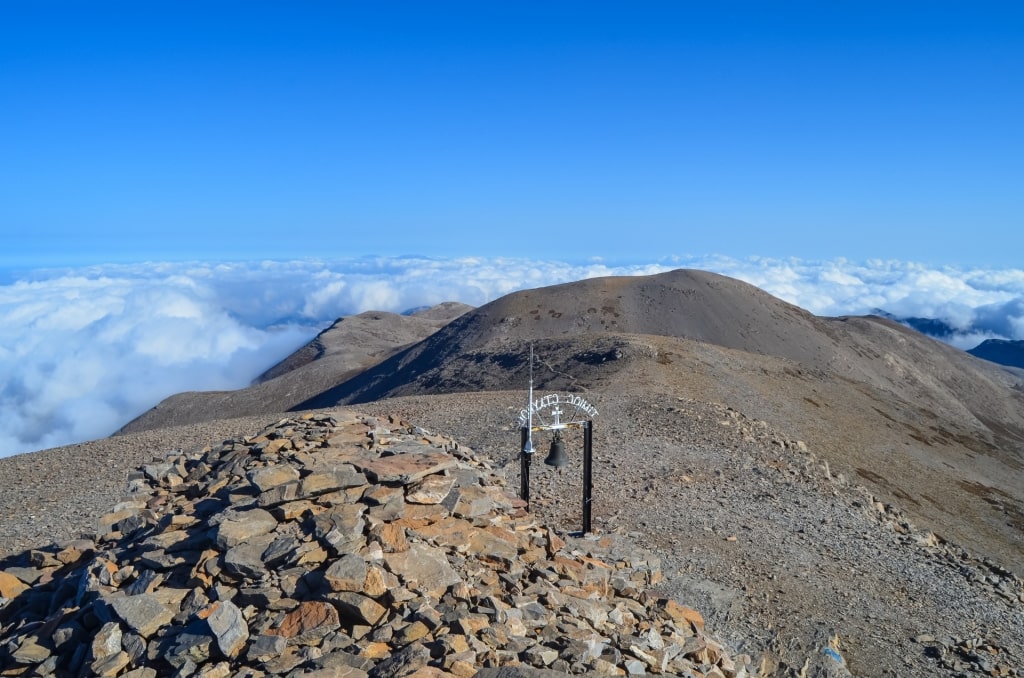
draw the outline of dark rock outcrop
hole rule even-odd
[[[983,359],[1006,366],[1024,369],[1024,341],[990,339],[983,342],[974,348],[967,350],[970,354]]]

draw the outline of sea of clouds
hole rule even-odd
[[[451,300],[478,306],[516,290],[599,276],[651,274],[681,267],[705,269],[736,277],[820,315],[864,314],[882,310],[898,316],[940,319],[956,330],[947,341],[965,350],[988,338],[1024,339],[1024,270],[974,270],[892,261],[849,262],[708,257],[674,258],[649,264],[626,265],[492,258],[438,259],[405,257],[229,263],[146,263],[0,273],[0,457],[104,437],[165,398],[180,391],[238,389],[302,345],[337,318],[371,309],[398,312]]]

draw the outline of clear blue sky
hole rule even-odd
[[[1020,266],[1024,227],[1024,5],[1018,2],[505,2],[62,2],[13,0],[0,4],[0,267],[149,260],[381,255],[530,255],[568,259],[653,260],[670,254],[869,259],[876,257],[965,265]]]

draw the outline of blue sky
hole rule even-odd
[[[239,388],[340,316],[371,309],[397,311],[453,299],[478,306],[511,291],[601,275],[634,275],[692,266],[738,277],[817,314],[891,313],[943,319],[957,329],[953,344],[966,349],[987,338],[1024,339],[1024,6],[1017,2],[603,2],[425,3],[9,0],[0,4],[0,429],[7,432],[0,456],[104,436],[176,391]]]
[[[705,255],[905,260],[957,266],[1018,267],[1024,222],[1024,8],[1015,2],[634,3],[5,2],[0,10],[0,269],[120,262],[416,255],[429,257],[502,256],[641,262]]]

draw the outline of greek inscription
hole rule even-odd
[[[598,410],[584,398],[578,395],[552,393],[536,399],[531,403],[528,409],[522,409],[519,413],[518,419],[520,427],[525,427],[528,423],[530,414],[537,414],[561,404],[568,405],[576,409],[574,414],[581,412],[592,418],[598,415]]]

